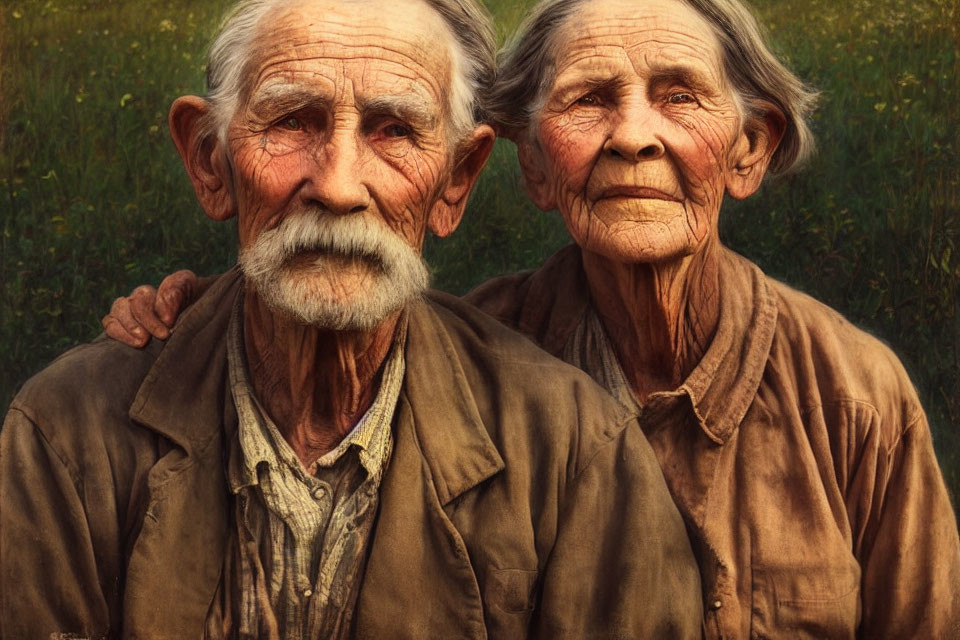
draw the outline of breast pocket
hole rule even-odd
[[[517,638],[526,637],[532,613],[535,607],[537,596],[536,591],[538,572],[534,570],[508,569],[492,569],[489,574],[483,593],[485,613],[489,637]]]
[[[751,637],[758,640],[767,638],[830,639],[854,638],[860,615],[860,570],[856,564],[844,564],[837,566],[769,567],[754,567],[752,571],[752,596]]]

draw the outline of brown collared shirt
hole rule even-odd
[[[305,468],[258,401],[249,380],[243,350],[241,305],[238,301],[228,332],[227,359],[231,391],[238,415],[238,432],[229,457],[228,482],[235,499],[236,532],[226,565],[229,582],[223,592],[220,627],[237,638],[349,638],[369,537],[377,509],[380,484],[392,450],[391,424],[405,373],[403,351],[405,321],[400,326],[382,373],[380,387],[370,408],[338,446]]]
[[[640,408],[590,301],[578,247],[564,248],[537,271],[494,279],[467,296],[469,301],[531,337],[550,352],[584,369],[624,404],[640,412],[640,422],[658,458],[671,493],[685,519],[701,572],[706,638],[960,638],[960,547],[955,518],[936,460],[925,415],[903,367],[888,348],[818,302],[763,275],[755,265],[727,250],[720,259],[720,313],[717,331],[701,362],[677,390],[652,394]]]

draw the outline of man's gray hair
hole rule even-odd
[[[483,113],[478,97],[488,91],[495,77],[495,37],[490,14],[475,0],[422,0],[441,17],[449,29],[453,48],[450,52],[452,70],[448,109],[448,140],[456,145],[483,120]],[[228,125],[249,88],[251,73],[250,52],[263,17],[272,10],[285,4],[291,4],[289,0],[240,0],[226,14],[210,47],[207,66],[207,99],[211,104],[211,113],[204,123],[207,135],[216,135],[225,140]]]
[[[724,68],[746,118],[762,116],[764,102],[772,103],[782,111],[786,119],[785,133],[770,163],[770,172],[783,173],[795,168],[814,152],[815,141],[806,120],[815,107],[818,95],[781,63],[766,45],[763,30],[751,11],[738,0],[682,0],[705,18],[712,28],[721,46]],[[532,135],[532,129],[554,79],[555,59],[559,44],[557,36],[561,29],[588,0],[540,0],[501,53],[500,72],[486,103],[491,119],[506,133],[514,137]]]

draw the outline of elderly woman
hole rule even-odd
[[[758,267],[720,245],[717,230],[722,197],[746,198],[757,190],[767,172],[788,171],[811,152],[812,137],[804,121],[815,97],[766,48],[752,15],[734,0],[548,0],[537,6],[507,49],[488,107],[504,133],[515,141],[528,193],[540,209],[559,209],[576,244],[562,250],[536,271],[499,278],[480,286],[468,299],[539,343],[545,350],[589,372],[609,393],[637,411],[687,526],[701,568],[707,638],[818,637],[960,637],[960,541],[923,410],[901,365],[889,349],[820,303],[765,276]],[[112,336],[142,344],[129,330],[139,321],[160,338],[167,332],[152,313],[155,292],[144,288],[131,301],[119,300],[105,322]],[[179,275],[166,281],[156,308],[169,326],[179,306],[197,287],[190,277]]]

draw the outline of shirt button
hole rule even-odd
[[[308,588],[303,591],[303,596],[308,598],[309,597],[313,594],[313,591],[312,590]]]
[[[711,609],[713,610],[717,610],[721,608],[723,603],[719,600],[715,600],[711,605]]]

